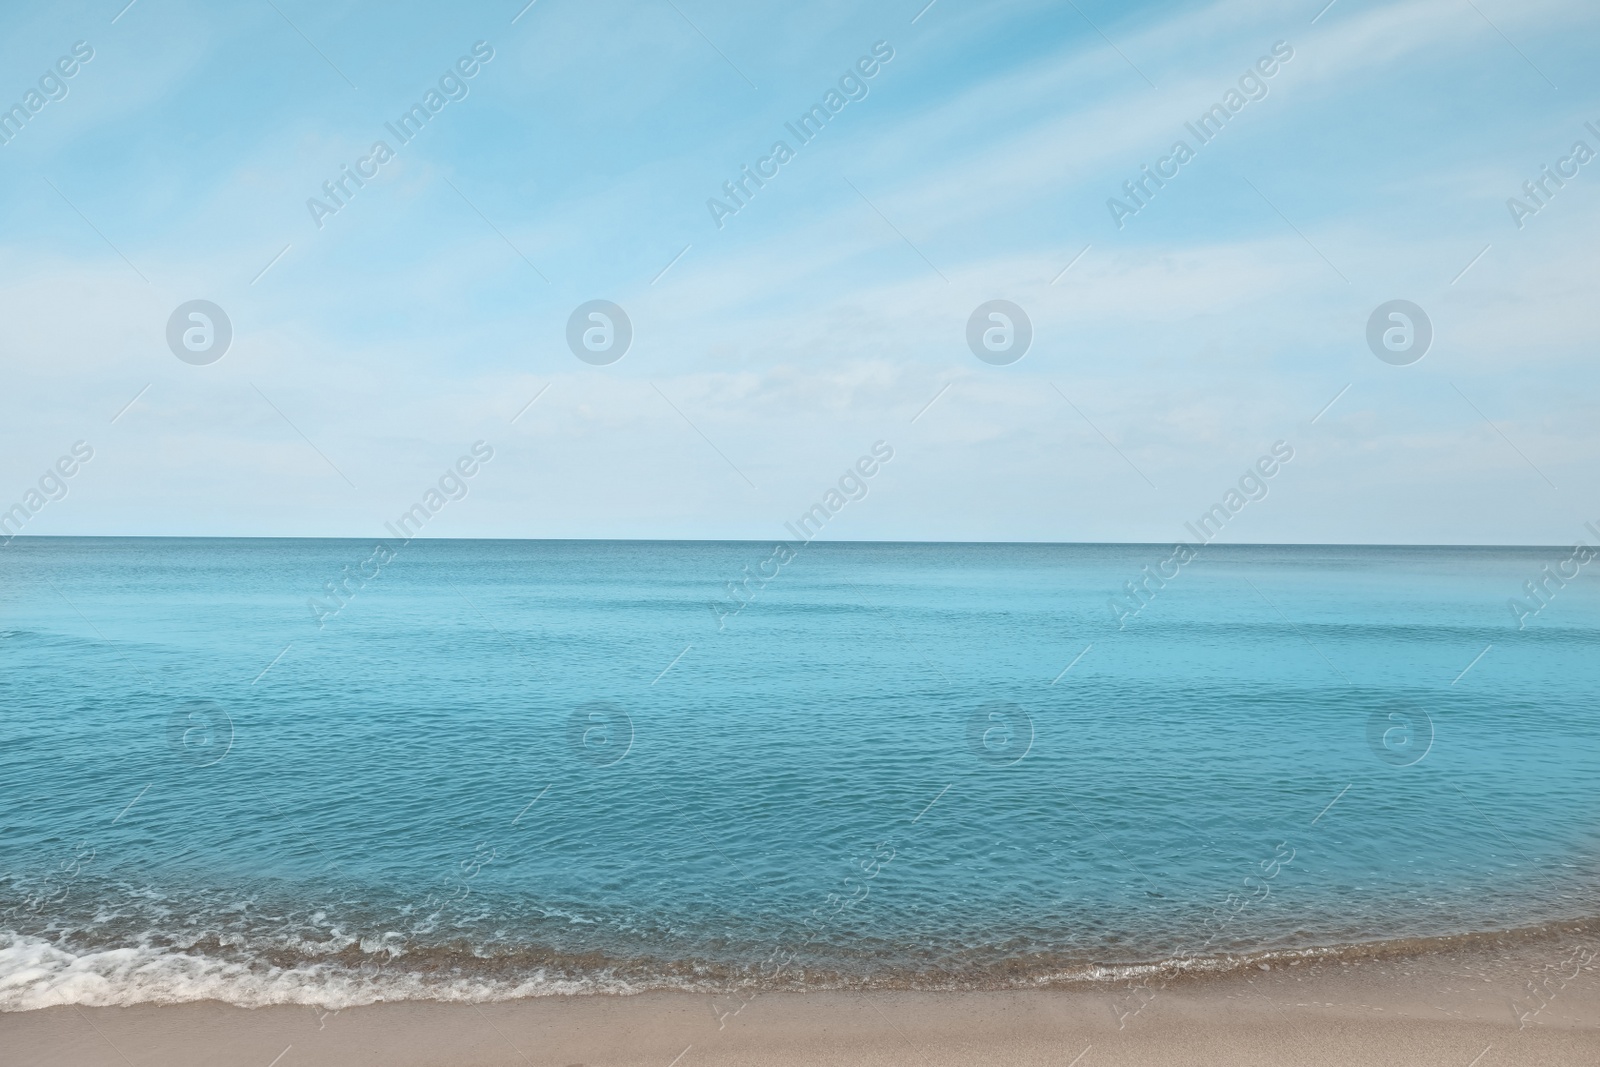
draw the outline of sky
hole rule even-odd
[[[1574,0],[1451,0],[1159,3],[1082,0],[779,4],[701,0],[548,0],[425,5],[337,0],[114,0],[10,6],[0,18],[0,107],[14,110],[0,156],[0,509],[23,505],[26,535],[375,536],[446,481],[427,536],[777,539],[876,448],[893,452],[826,524],[827,539],[1172,542],[1276,448],[1293,453],[1219,535],[1224,542],[1571,544],[1600,524],[1595,336],[1600,167],[1573,147],[1600,152],[1600,8]],[[1021,358],[979,359],[968,320],[996,299],[1022,309],[1032,333]],[[622,308],[632,339],[612,362],[569,345],[569,318],[593,300]],[[1395,299],[1420,307],[1433,336],[1425,352],[1379,358],[1368,320]],[[199,299],[221,308],[232,336],[221,355],[184,352],[185,304]],[[770,175],[735,201],[724,190],[747,166]],[[478,441],[493,457],[459,480],[448,475]],[[829,118],[808,142],[789,128],[816,105]],[[358,167],[370,176],[331,199],[323,185]],[[405,140],[392,128],[417,103],[429,118]],[[1227,120],[1204,141],[1191,129],[1216,105]]]

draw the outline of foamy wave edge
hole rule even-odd
[[[626,979],[604,971],[580,978],[551,975],[542,969],[514,979],[387,968],[352,968],[342,964],[309,961],[292,967],[224,960],[202,954],[143,946],[111,948],[74,953],[37,937],[0,934],[0,1012],[30,1011],[57,1006],[124,1007],[140,1004],[169,1004],[210,1000],[248,1008],[276,1005],[300,1005],[335,1010],[383,1002],[418,1001],[480,1003],[546,996],[609,994],[626,995],[665,990],[711,994],[863,988],[972,989],[972,983],[950,976],[927,975],[865,981],[834,974],[795,975],[764,990],[756,981],[664,976],[646,980]],[[1011,988],[1133,981],[1159,974],[1219,972],[1241,966],[1243,960],[1229,957],[1130,964],[1086,964],[1066,970],[1037,973],[1004,984]]]
[[[1600,920],[1578,920],[1505,930],[1228,954],[1116,963],[1083,961],[1065,966],[1033,966],[1022,973],[957,975],[923,970],[871,977],[817,972],[791,972],[778,981],[759,982],[752,977],[665,975],[627,977],[607,967],[576,978],[539,968],[513,976],[453,973],[447,968],[359,967],[309,960],[287,968],[262,961],[246,962],[151,946],[114,947],[74,953],[39,937],[0,931],[0,1012],[32,1011],[56,1006],[115,1007],[214,1000],[243,1008],[295,1005],[334,1010],[395,1001],[482,1003],[537,997],[677,991],[718,995],[759,994],[767,992],[882,989],[937,991],[1010,990],[1172,982],[1309,960],[1358,960],[1402,957],[1600,936]]]
[[[287,969],[267,964],[251,965],[194,954],[147,947],[121,947],[75,954],[36,937],[0,935],[0,1012],[26,1011],[66,1005],[121,1007],[147,1003],[164,1004],[212,1000],[243,1007],[306,1005],[334,1010],[387,1001],[422,1000],[464,1002],[484,1002],[540,996],[602,993],[625,994],[647,991],[645,986],[601,977],[575,980],[535,973],[516,981],[392,971],[366,971],[315,962]]]

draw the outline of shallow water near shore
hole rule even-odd
[[[390,998],[488,1000],[545,993],[818,988],[987,989],[1126,979],[1165,959],[1195,970],[1492,930],[1540,928],[1600,914],[1596,877],[1600,768],[1600,596],[1587,576],[1567,585],[1521,630],[1507,603],[1563,549],[1210,547],[1121,618],[1107,603],[1171,553],[1165,546],[810,544],[731,615],[727,584],[772,555],[769,543],[410,541],[370,577],[373,542],[343,540],[15,539],[0,555],[0,1010],[204,999],[345,1006]]]

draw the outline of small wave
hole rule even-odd
[[[718,994],[865,989],[947,991],[1059,988],[1195,980],[1303,961],[1348,963],[1536,947],[1541,944],[1600,940],[1600,921],[1584,920],[1501,931],[1126,962],[1074,960],[1034,954],[998,965],[959,970],[934,966],[896,966],[890,961],[875,961],[871,970],[854,972],[798,967],[772,973],[757,965],[635,959],[611,960],[598,953],[577,957],[530,950],[487,956],[471,951],[435,949],[389,956],[380,961],[357,949],[332,957],[274,953],[275,958],[229,958],[220,943],[213,952],[148,945],[74,950],[36,936],[0,932],[0,1012],[23,1011],[66,1005],[109,1007],[215,1000],[237,1006],[304,1005],[333,1010],[392,1001],[488,1002],[547,996],[625,995],[664,990]]]
[[[418,1000],[484,1002],[550,995],[643,992],[624,981],[607,981],[603,975],[587,979],[553,977],[537,972],[515,979],[381,968],[351,968],[321,961],[285,967],[263,962],[246,962],[143,946],[73,953],[36,937],[0,935],[0,1011],[27,1011],[62,1005],[122,1007],[146,1003],[166,1004],[210,1000],[251,1008],[272,1005],[308,1005],[334,1010],[387,1001]]]

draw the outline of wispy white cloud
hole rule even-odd
[[[321,232],[304,215],[304,196],[369,140],[368,130],[469,37],[471,18],[361,39],[354,8],[328,16],[330,47],[348,47],[364,89],[348,99],[298,65],[278,84],[266,64],[230,81],[216,52],[261,28],[214,15],[197,31],[202,55],[156,50],[145,74],[108,62],[114,84],[50,141],[0,178],[12,235],[0,248],[5,457],[0,476],[27,483],[38,460],[79,436],[107,442],[96,477],[39,519],[38,532],[372,533],[446,457],[477,436],[503,443],[505,460],[440,532],[534,535],[768,536],[838,463],[880,436],[904,444],[896,484],[844,529],[849,536],[1156,539],[1277,436],[1306,442],[1297,483],[1238,536],[1300,540],[1562,540],[1583,493],[1595,490],[1587,268],[1600,211],[1586,172],[1521,233],[1503,216],[1503,200],[1595,99],[1571,39],[1596,16],[1570,2],[1483,9],[1564,90],[1554,95],[1495,30],[1464,4],[1418,1],[1334,9],[1312,26],[1273,3],[1228,2],[1101,21],[1117,46],[1161,87],[1154,90],[1072,12],[1035,4],[943,12],[894,38],[897,55],[871,88],[720,233],[704,215],[703,198],[883,29],[837,4],[820,9],[810,30],[797,12],[713,11],[714,38],[762,87],[753,93],[666,8],[551,9],[507,38],[477,85]],[[1103,201],[1280,37],[1297,55],[1213,146],[1122,233],[1109,224]],[[216,366],[194,369],[166,353],[161,331],[173,305],[200,295],[224,304],[236,322],[236,347]],[[1424,304],[1439,329],[1433,352],[1411,369],[1378,364],[1361,340],[1374,304],[1401,294]],[[636,323],[635,348],[611,369],[578,364],[561,337],[571,306],[597,295],[621,301]],[[1009,369],[978,364],[961,336],[970,309],[995,295],[1021,302],[1037,327],[1033,351]],[[252,131],[184,130],[196,93],[218,93]],[[111,126],[140,127],[153,147],[96,162],[92,142]],[[50,173],[152,281],[145,283],[41,182]],[[599,26],[608,34],[597,58],[569,47]],[[1564,488],[1552,496],[1507,439]],[[114,427],[108,419],[146,384],[151,388]],[[1347,384],[1352,388],[1313,428],[1308,420]],[[250,280],[288,243],[291,249],[256,286]],[[692,247],[655,286],[649,280],[688,243]],[[399,40],[404,70],[378,61]],[[1458,283],[1450,281],[1487,243],[1492,248]]]

